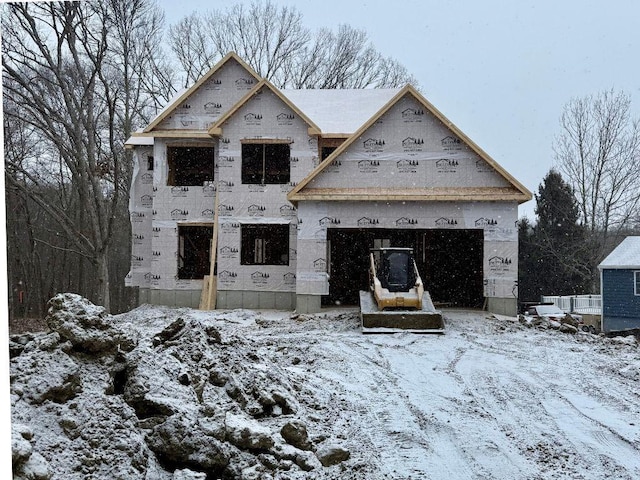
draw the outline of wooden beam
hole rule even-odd
[[[216,195],[214,205],[214,221],[210,255],[210,270],[206,304],[205,303],[206,310],[213,310],[216,308],[217,292],[217,278],[215,274],[215,267],[217,256],[217,244],[218,230],[219,216],[218,212],[219,196],[219,189],[216,188]]]

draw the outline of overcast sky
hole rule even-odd
[[[531,191],[535,192],[547,172],[553,165],[552,138],[559,133],[559,119],[563,106],[573,97],[580,97],[609,89],[623,90],[632,96],[632,109],[634,116],[640,117],[640,0],[379,0],[358,1],[342,0],[272,0],[279,5],[295,6],[303,15],[303,21],[309,28],[334,27],[341,23],[366,30],[374,46],[385,55],[400,61],[418,80],[422,92],[437,108]],[[168,25],[194,11],[205,12],[213,8],[223,9],[230,3],[207,0],[160,0]],[[534,200],[520,207],[520,214],[533,218]]]

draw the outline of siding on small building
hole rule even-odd
[[[607,332],[635,329],[640,329],[640,290],[637,286],[636,272],[640,272],[640,236],[628,236],[604,259],[598,267],[601,273],[602,313],[602,331]]]
[[[625,269],[606,269],[602,270],[602,297],[603,305],[602,309],[603,321],[603,329],[605,332],[640,328],[640,295],[635,295],[635,284],[634,271],[640,271],[640,266],[637,270]]]

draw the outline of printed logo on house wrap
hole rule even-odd
[[[399,173],[416,173],[419,165],[419,160],[409,160],[403,159],[405,160],[400,160],[396,162],[396,167]]]
[[[293,125],[293,120],[295,119],[295,115],[292,113],[280,113],[276,116],[277,124],[280,125]]]
[[[221,192],[227,193],[232,192],[235,185],[233,181],[225,180],[219,180],[218,185],[218,190]]]
[[[203,106],[205,113],[210,114],[217,115],[221,114],[222,104],[218,102],[214,102],[210,101],[212,102],[208,102]]]
[[[185,186],[175,186],[171,188],[171,193],[172,197],[187,197],[189,191],[189,187]]]
[[[248,113],[244,115],[244,119],[245,125],[254,125],[252,126],[260,125],[261,123],[262,118],[262,114],[258,113]]]
[[[435,165],[437,173],[456,173],[459,166],[458,160],[454,159],[440,159],[435,162]]]
[[[441,217],[435,220],[435,225],[442,228],[450,227],[454,227],[458,225],[458,221],[454,218],[448,217]]]
[[[161,251],[155,250],[153,251],[152,252],[152,256],[151,260],[154,261],[159,261],[162,255]]]
[[[474,222],[475,227],[485,227],[490,226],[488,227],[494,226],[498,224],[497,220],[490,218],[481,217]]]
[[[215,213],[213,209],[206,209],[201,212],[201,216],[205,218],[208,218],[213,219]]]
[[[135,233],[132,235],[133,239],[133,244],[136,245],[141,245],[145,243],[144,240],[145,239],[144,235],[140,234],[135,234]]]
[[[297,213],[295,208],[294,206],[289,204],[284,204],[286,205],[283,205],[279,208],[280,214],[283,217],[287,218],[291,218],[295,217]]]
[[[396,220],[395,221],[395,225],[401,227],[414,226],[418,224],[418,220],[416,219],[406,217],[402,217]]]
[[[269,273],[258,271],[255,272],[250,275],[251,281],[254,286],[265,286],[267,283],[270,276]]]
[[[220,223],[220,229],[222,233],[235,233],[240,229],[241,225],[240,223],[236,222],[222,222],[224,223]]]
[[[204,90],[211,91],[217,91],[221,90],[222,80],[217,78],[212,78],[205,82],[202,87]]]
[[[365,151],[369,153],[378,152],[383,152],[385,145],[385,140],[383,139],[369,138],[363,141],[363,147]]]
[[[358,171],[361,173],[378,173],[380,165],[380,160],[360,160],[358,163]]]
[[[148,172],[141,175],[141,183],[147,185],[154,183],[153,182],[153,174]]]
[[[196,124],[198,122],[192,118],[186,115],[177,115],[175,119],[179,120],[180,125],[184,127],[188,127]]]
[[[406,108],[401,112],[401,116],[402,120],[406,123],[421,122],[424,115],[424,110],[415,108]]]
[[[145,213],[143,212],[137,212],[135,211],[130,213],[130,216],[131,222],[136,223],[140,223],[144,221],[145,217]]]
[[[237,277],[237,273],[232,271],[225,270],[218,273],[217,278],[219,283],[225,286],[232,286],[236,283]]]
[[[377,225],[379,224],[379,220],[374,218],[365,217],[361,217],[357,222],[358,227],[359,226],[372,226]]]
[[[422,146],[424,143],[424,139],[411,137],[407,137],[402,140],[402,147],[404,152],[422,152]]]
[[[260,217],[264,216],[266,209],[265,205],[253,204],[247,208],[248,215],[254,217]]]
[[[283,274],[283,284],[291,286],[296,284],[296,277],[295,273],[290,272]]]
[[[234,212],[234,206],[225,204],[220,204],[218,207],[218,212],[220,216],[232,216]]]
[[[323,169],[321,173],[339,173],[342,162],[340,159],[336,159],[329,163],[326,168]]]
[[[494,170],[486,161],[482,159],[479,159],[475,161],[475,167],[477,172],[480,173],[489,173],[494,171]]]
[[[225,151],[228,150],[230,145],[231,141],[228,137],[221,137],[219,141],[219,146],[221,151]]]
[[[457,151],[462,150],[463,144],[461,140],[455,137],[451,136],[447,136],[440,140],[443,151]]]
[[[152,234],[154,238],[159,238],[161,235],[161,228],[159,227],[153,227],[152,230]]]
[[[219,254],[220,252],[220,257],[224,259],[234,259],[238,257],[239,249],[236,247],[229,246],[225,246],[221,248],[220,247]]]
[[[313,263],[314,271],[317,272],[326,272],[326,260],[323,258],[317,258]]]
[[[151,195],[145,194],[140,197],[140,200],[141,206],[149,208],[153,206],[153,198]]]
[[[255,82],[255,79],[251,77],[252,78],[247,78],[241,77],[235,81],[236,90],[248,90],[252,88]]]
[[[235,157],[231,156],[222,155],[218,157],[217,167],[220,168],[230,168],[234,166],[235,161]]]
[[[160,274],[151,274],[150,279],[150,284],[153,286],[159,286],[162,278]]]
[[[206,181],[202,187],[203,191],[203,197],[211,198],[215,197],[216,190],[216,186],[214,181]]]
[[[258,193],[262,193],[266,191],[267,186],[262,184],[249,184],[248,187],[249,192]]]
[[[188,210],[178,209],[173,209],[170,214],[172,219],[175,220],[185,220],[190,212]]]
[[[511,271],[512,260],[508,257],[494,256],[489,258],[488,262],[489,266],[489,271],[493,274],[500,275],[510,273]]]
[[[291,182],[284,184],[280,184],[280,191],[283,193],[287,193],[297,186],[297,182]]]
[[[328,217],[324,217],[319,220],[319,225],[323,227],[326,227],[334,225],[339,225],[341,222],[339,218],[334,217],[330,217],[326,216]],[[301,224],[302,220],[300,219],[298,223]]]
[[[134,267],[141,267],[144,261],[144,257],[137,255],[132,255],[131,258],[131,266]]]

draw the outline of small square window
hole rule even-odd
[[[250,224],[242,226],[241,233],[241,265],[289,265],[289,224]]]
[[[214,147],[190,146],[169,146],[167,149],[168,175],[168,185],[175,186],[201,186],[214,180]]]
[[[242,143],[242,184],[284,184],[290,182],[290,148],[289,144],[281,143],[265,144],[259,143]]]

